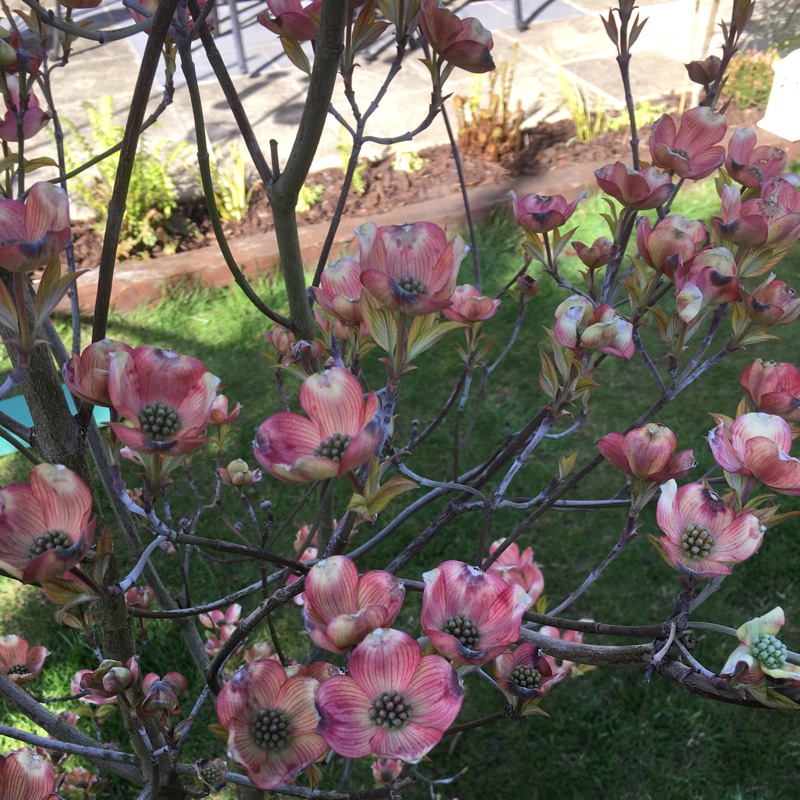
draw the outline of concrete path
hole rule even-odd
[[[459,11],[460,16],[477,16],[493,33],[495,62],[508,61],[519,47],[511,102],[520,100],[527,115],[545,115],[562,106],[554,57],[571,78],[585,82],[590,98],[600,97],[607,107],[622,105],[622,91],[613,46],[606,36],[599,15],[607,10],[607,0],[557,0],[522,33],[514,25],[512,0],[476,0]],[[225,4],[221,8],[217,41],[255,129],[266,150],[269,139],[276,138],[283,158],[288,154],[306,94],[307,78],[286,59],[277,38],[256,22],[256,15],[267,8],[265,2],[238,1],[247,73],[240,74]],[[642,14],[650,18],[634,50],[633,85],[637,99],[653,98],[687,86],[683,63],[700,53],[712,0],[701,0],[696,33],[692,40],[695,0],[642,1]],[[79,42],[69,65],[53,75],[59,112],[85,133],[87,129],[84,101],[112,94],[116,119],[123,124],[147,35],[142,32],[131,39],[100,46],[90,42]],[[414,127],[425,115],[430,98],[429,77],[414,51],[408,57],[367,132],[384,138]],[[226,143],[238,134],[229,110],[198,42],[195,52],[210,139],[216,144]],[[173,103],[149,138],[193,142],[195,136],[188,97],[180,80]],[[356,92],[366,106],[385,75],[393,54],[391,47],[356,71]],[[131,20],[120,0],[110,0],[96,9],[79,12],[78,18],[99,27],[120,27]],[[315,169],[341,163],[340,145],[344,141],[342,128],[330,117],[315,162]],[[404,149],[417,149],[447,141],[444,126],[440,119]],[[466,95],[478,88],[480,79],[456,69],[446,87],[449,92]],[[333,99],[338,110],[347,117],[348,105],[339,86]],[[367,157],[381,156],[385,148],[374,146],[365,150]],[[159,101],[162,88],[156,86],[151,97],[151,110]],[[523,0],[524,14],[534,9],[532,0]],[[371,49],[380,50],[380,41]]]

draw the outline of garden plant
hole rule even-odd
[[[43,43],[57,39],[60,54],[27,52],[12,19],[0,47],[0,83],[6,107],[0,228],[0,328],[12,363],[0,392],[23,391],[34,421],[30,428],[0,411],[0,431],[26,460],[26,478],[0,488],[0,565],[6,577],[41,588],[65,636],[81,639],[85,659],[65,696],[43,696],[37,688],[55,657],[23,629],[0,638],[1,735],[12,744],[0,764],[0,800],[127,797],[149,800],[235,793],[343,800],[420,794],[471,797],[472,772],[447,773],[437,766],[442,743],[478,729],[517,725],[534,737],[553,695],[623,667],[696,703],[732,703],[743,716],[800,709],[800,662],[791,594],[735,599],[752,606],[733,628],[703,614],[770,537],[794,524],[784,498],[800,495],[800,460],[791,452],[800,422],[800,370],[770,358],[769,348],[800,318],[800,299],[779,276],[800,235],[800,176],[787,171],[784,151],[758,144],[752,129],[734,130],[725,147],[724,76],[754,9],[754,0],[734,0],[719,54],[686,66],[703,91],[700,106],[655,120],[646,164],[640,157],[631,75],[632,50],[646,20],[625,0],[601,19],[617,53],[630,119],[632,157],[595,171],[608,208],[595,218],[608,233],[585,242],[572,222],[584,196],[512,196],[509,206],[522,241],[511,276],[496,287],[467,208],[468,242],[425,219],[359,226],[357,254],[331,252],[363,144],[407,141],[442,115],[460,160],[444,105],[452,71],[491,72],[493,37],[474,19],[461,19],[432,1],[271,0],[259,20],[310,80],[302,118],[288,155],[257,141],[208,28],[213,0],[128,1],[135,22],[112,32],[74,24],[70,12],[101,0],[64,0],[65,20],[26,0],[25,21]],[[150,89],[159,64],[166,70],[167,95],[180,68],[192,101],[199,173],[218,241],[236,285],[263,320],[265,358],[245,369],[264,371],[264,406],[243,408],[195,355],[138,341],[108,338],[110,296],[123,220]],[[102,41],[132,35],[149,37],[116,160],[90,343],[83,342],[77,298],[81,283],[70,249],[69,176],[51,74],[68,63],[76,36]],[[200,38],[273,208],[282,290],[266,295],[239,270],[223,236],[192,52]],[[313,275],[303,269],[295,210],[329,113],[352,140],[338,208]],[[551,599],[531,545],[568,524],[584,538],[601,536],[597,520],[613,520],[613,547],[562,597]],[[626,624],[585,613],[603,592],[622,592],[618,565],[635,547],[656,559],[664,600],[660,616]],[[418,41],[432,81],[428,113],[391,139],[369,134],[370,117],[389,96],[412,39]],[[709,408],[701,392],[693,400],[710,415],[707,443],[663,424],[671,403],[737,357],[742,367]],[[648,403],[586,447],[581,428],[599,418],[603,384],[641,366],[638,396]],[[352,77],[367,48],[390,34],[397,52],[375,97],[359,98]],[[717,194],[711,219],[692,219],[671,212],[688,185],[713,177]],[[520,370],[536,375],[535,386],[517,389],[506,425],[482,425]],[[56,134],[54,158],[26,160],[24,144],[48,124]],[[65,295],[72,301],[72,324],[64,343],[50,317]],[[708,658],[702,642],[710,633],[728,638],[725,659]],[[523,346],[533,314],[547,326],[539,349]],[[349,114],[330,103],[336,80],[343,81]],[[238,426],[255,431],[251,450],[235,445]],[[614,474],[612,491],[597,491],[596,473]],[[107,407],[111,422],[97,427],[93,407]],[[77,406],[72,412],[62,390],[62,377]],[[58,177],[30,181],[55,165]],[[455,346],[458,369],[444,373]],[[22,716],[37,728],[5,724]],[[511,328],[492,328],[509,311]],[[210,593],[203,572],[217,575]]]

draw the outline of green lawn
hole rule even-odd
[[[445,741],[420,768],[427,778],[443,778],[469,767],[465,779],[436,789],[443,798],[631,798],[776,799],[798,797],[800,729],[796,715],[723,706],[685,694],[679,687],[658,680],[645,685],[641,670],[597,670],[557,686],[542,704],[552,719],[534,718],[522,723],[503,721]],[[241,457],[254,464],[250,445],[254,428],[281,405],[275,382],[265,358],[264,321],[236,291],[228,289],[172,293],[157,307],[112,319],[108,335],[130,342],[166,346],[198,358],[223,380],[225,394],[245,407],[224,460]],[[738,567],[697,616],[733,627],[781,603],[790,617],[782,638],[792,650],[800,650],[800,585],[797,578],[798,523],[791,521],[768,533],[758,555]],[[652,378],[636,356],[629,364],[609,357],[601,365],[588,419],[570,438],[546,440],[518,476],[510,493],[533,494],[552,477],[559,455],[579,450],[579,464],[595,456],[594,440],[612,430],[622,430],[658,396]],[[502,435],[507,422],[515,431],[544,400],[537,383],[538,347],[563,292],[550,286],[531,302],[516,347],[493,377],[461,465],[474,464]],[[667,618],[679,588],[675,576],[642,534],[568,613],[618,624],[653,623]],[[577,586],[617,540],[626,512],[624,508],[586,513],[552,513],[519,540],[522,546],[532,545],[544,572],[551,608]],[[711,411],[733,415],[741,394],[737,376],[754,357],[784,361],[797,360],[797,335],[792,327],[778,330],[781,339],[732,356],[690,388],[656,419],[676,430],[680,448],[693,447],[699,463],[694,480],[714,464],[704,438],[712,424]],[[93,654],[71,631],[51,624],[52,607],[36,590],[3,580],[0,584],[5,610],[0,632],[22,634],[32,644],[44,644],[53,652],[33,690],[48,695],[65,693],[72,672],[92,665]],[[424,426],[456,382],[460,363],[452,347],[462,339],[458,331],[419,359],[418,368],[402,380],[395,439],[404,443],[415,418]],[[507,281],[520,266],[517,231],[499,215],[480,228],[480,246],[487,294]],[[463,515],[400,573],[414,580],[445,558],[474,559],[479,519]],[[214,599],[258,579],[256,567],[220,564],[195,558],[192,569],[195,602]],[[141,663],[144,671],[192,670],[179,638],[167,623],[155,622]],[[439,479],[452,463],[453,418],[449,419],[408,464],[420,474]],[[432,505],[363,560],[363,569],[382,566],[423,528],[441,506]],[[303,490],[267,478],[247,494],[259,502],[270,499],[277,521],[301,498]],[[215,720],[207,705],[183,754],[190,758],[224,756],[224,747],[203,727]],[[500,710],[502,699],[473,678],[459,722]],[[275,619],[290,656],[301,657],[309,640],[297,634],[300,613],[294,606],[282,609]],[[604,464],[574,494],[585,499],[609,496],[622,486],[621,475]],[[695,655],[711,669],[720,669],[734,640],[703,635]],[[707,185],[675,202],[675,212],[706,217],[714,203],[713,189]],[[507,302],[486,329],[499,354],[513,328],[515,309]],[[196,458],[191,470],[206,499],[213,494],[213,459]],[[188,513],[195,503],[180,475],[170,493],[175,520]],[[412,596],[396,624],[419,635],[419,599]],[[490,537],[504,536],[522,517],[506,509],[494,521]],[[176,558],[159,551],[155,560],[178,590]],[[372,353],[364,366],[371,386],[382,386],[383,367]],[[777,268],[790,285],[800,277],[800,253]],[[103,741],[123,737],[116,712],[103,725]],[[22,463],[8,458],[2,466],[5,482],[26,474]],[[325,788],[336,787],[343,766],[337,756],[326,770]],[[592,197],[572,219],[582,225],[603,201]],[[643,334],[654,358],[665,352],[651,325]],[[587,223],[575,237],[588,243],[605,231]],[[210,515],[198,533],[222,536],[223,527]],[[241,513],[234,493],[224,495],[223,511],[233,517]],[[357,767],[350,785],[371,785],[366,767]],[[290,553],[296,525],[285,530],[278,546]],[[643,515],[642,533],[657,531],[652,508]],[[287,394],[296,408],[297,380],[286,375]],[[280,306],[277,288],[263,283],[258,289]],[[353,536],[356,546],[371,536],[366,527]],[[315,509],[309,504],[297,522],[310,522]],[[337,517],[348,499],[343,487],[337,498]],[[186,703],[190,706],[201,685],[194,679]],[[427,797],[425,786],[408,792],[409,797]],[[4,722],[24,723],[12,713],[1,713]],[[119,800],[132,796],[117,785]],[[472,263],[465,264],[463,279],[468,281]],[[787,510],[799,504],[785,497]]]

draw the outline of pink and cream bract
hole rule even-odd
[[[313,287],[314,296],[321,308],[337,319],[349,323],[357,324],[363,321],[360,299],[362,287],[361,280],[361,265],[356,258],[345,256],[328,265],[321,274],[319,287]]]
[[[789,424],[779,416],[757,412],[742,415],[734,421],[723,415],[712,415],[717,421],[717,426],[709,432],[708,441],[717,464],[727,471],[754,478],[778,493],[793,496],[800,495],[800,460],[789,455],[792,442],[792,433]]]
[[[405,594],[404,586],[390,573],[378,570],[369,571],[360,577],[355,562],[344,556],[332,556],[317,563],[307,574],[304,593],[304,622],[312,640],[320,647],[333,652],[342,653],[355,647],[373,629],[391,626],[399,613]]]
[[[79,476],[62,465],[40,464],[32,468],[29,476],[30,484],[12,484],[0,489],[0,564],[12,575],[24,583],[40,582],[60,576],[79,563],[91,547],[95,524],[94,518],[90,519],[92,499],[89,489]]]
[[[321,373],[310,376],[300,388],[300,403],[309,418],[290,412],[280,412],[265,420],[257,430],[254,445],[254,453],[261,466],[274,476],[288,482],[297,483],[338,477],[360,466],[369,459],[381,439],[381,429],[378,400],[374,393],[370,393],[365,400],[358,380],[346,370],[339,367],[332,367]]]
[[[132,347],[122,342],[106,338],[87,346],[79,356],[73,355],[64,366],[63,373],[65,382],[71,393],[82,400],[99,406],[108,407],[112,405],[108,389],[110,361],[114,353],[122,351],[131,352]]]
[[[39,182],[32,185],[24,202],[11,199],[0,199],[0,267],[13,272],[29,272],[45,266],[61,252],[70,237],[69,198],[64,190],[46,182]]]
[[[462,19],[439,4],[438,0],[421,0],[419,24],[425,38],[437,54],[453,65],[471,73],[482,73],[492,71],[495,66],[490,52],[493,47],[492,34],[482,26],[478,19],[473,17]]]
[[[613,433],[607,434],[597,441],[597,445],[603,456],[629,476],[643,482],[663,482],[686,475],[696,464],[692,450],[685,450],[673,455],[677,445],[677,440],[673,432],[665,426],[654,423],[650,423],[625,434]]]
[[[117,350],[109,362],[109,394],[113,406],[130,424],[112,423],[111,428],[123,444],[139,454],[185,455],[204,445],[208,440],[204,435],[220,380],[209,372],[197,359],[150,346],[140,346],[129,352]]]
[[[790,363],[779,363],[757,359],[744,370],[739,382],[758,411],[779,416],[791,423],[800,423],[800,370]]]
[[[701,106],[685,112],[677,125],[672,116],[665,114],[654,123],[649,141],[649,146],[653,164],[663,169],[668,169],[685,179],[699,180],[712,174],[725,160],[725,148],[716,144],[724,138],[727,127],[724,117],[709,107]]]
[[[758,550],[762,540],[764,528],[755,516],[745,511],[737,513],[712,491],[701,483],[692,483],[678,489],[675,480],[670,480],[662,486],[657,509],[657,523],[666,535],[658,540],[665,558],[672,567],[682,573],[701,578],[708,578],[731,573],[730,565],[746,560]]]
[[[413,316],[432,314],[449,306],[455,289],[459,266],[468,251],[464,242],[458,234],[448,243],[444,231],[436,224],[426,222],[378,227],[367,221],[356,231],[360,247],[361,283],[375,299],[388,308]]]
[[[259,23],[276,35],[296,41],[307,41],[315,39],[319,29],[322,0],[315,0],[304,8],[299,0],[266,0],[270,12],[263,12],[256,17]],[[274,14],[274,20],[269,14]]]
[[[244,766],[251,781],[260,789],[272,790],[282,783],[292,783],[301,770],[321,757],[328,749],[328,744],[317,732],[318,718],[313,699],[321,685],[309,675],[288,676],[278,662],[267,659],[254,662],[237,671],[218,696],[216,708],[220,722],[228,732],[228,749],[234,758]]]
[[[756,147],[757,139],[756,133],[748,127],[735,131],[729,142],[725,168],[733,180],[747,188],[754,189],[760,189],[763,183],[780,175],[786,166],[787,158],[786,152],[779,148],[766,146]]]
[[[549,232],[565,224],[573,214],[579,202],[588,196],[586,192],[581,192],[572,203],[568,203],[564,197],[559,195],[547,196],[532,194],[519,198],[512,190],[511,194],[514,214],[517,223],[527,232],[535,234]]]
[[[595,171],[596,182],[602,191],[619,201],[623,205],[636,210],[643,210],[655,208],[665,203],[672,195],[674,188],[671,176],[653,167],[646,167],[637,171],[619,161],[603,167]]]
[[[555,311],[556,321],[554,335],[557,342],[578,354],[586,350],[597,351],[620,358],[630,359],[636,350],[633,341],[633,328],[630,322],[621,318],[611,306],[604,304],[594,307],[590,301],[578,295],[573,295],[558,306]]]
[[[776,636],[785,622],[785,617],[782,607],[776,607],[771,611],[742,625],[737,631],[740,644],[730,655],[720,673],[721,677],[733,678],[737,683],[752,684],[761,681],[765,675],[778,680],[788,681],[800,687],[800,666],[786,662],[787,648]]]
[[[456,287],[451,299],[452,304],[449,308],[445,308],[442,313],[449,320],[469,325],[473,325],[487,320],[494,316],[500,304],[500,300],[483,296],[477,288],[469,284]]]
[[[391,629],[376,629],[353,651],[349,664],[350,675],[333,676],[321,686],[316,700],[320,719],[319,730],[333,749],[344,757],[359,758],[372,754],[382,758],[396,758],[415,763],[425,756],[441,739],[444,732],[459,713],[465,692],[457,673],[445,659],[435,655],[422,656],[418,643],[406,633]]]
[[[448,561],[423,576],[425,585],[421,618],[422,629],[438,652],[455,662],[477,666],[493,659],[519,639],[521,617],[532,601],[520,585],[508,583],[499,576],[458,561]]]
[[[13,682],[19,685],[32,680],[40,674],[46,657],[51,654],[44,646],[37,646],[29,648],[28,643],[25,639],[12,634],[0,637],[0,673],[4,674]]]
[[[5,756],[0,756],[0,797],[4,800],[48,800],[54,793],[55,770],[50,761],[30,750],[24,749],[15,751]]]

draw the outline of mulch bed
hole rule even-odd
[[[578,164],[601,164],[630,159],[629,135],[625,132],[604,132],[588,143],[573,141],[574,127],[569,119],[556,122],[544,122],[525,133],[521,152],[502,163],[487,162],[473,155],[463,153],[462,160],[467,186],[476,187],[519,175],[535,175]],[[382,214],[425,200],[447,196],[460,190],[456,170],[450,146],[440,146],[420,151],[425,164],[419,171],[410,173],[394,169],[394,157],[366,164],[361,174],[364,188],[363,194],[357,195],[351,190],[344,209],[344,216]],[[343,177],[341,169],[327,169],[310,175],[305,183],[310,186],[321,185],[324,189],[320,202],[307,212],[297,216],[299,225],[307,225],[332,219]],[[264,189],[259,186],[253,192],[248,213],[240,224],[225,226],[227,239],[265,233],[273,229],[271,212]],[[214,244],[215,237],[203,202],[182,205],[176,213],[192,222],[196,233],[179,238],[177,252],[184,252]],[[85,223],[72,228],[77,268],[93,268],[99,264],[102,238]],[[752,125],[762,114],[757,108],[742,112],[735,108],[726,115],[730,125]],[[144,258],[163,256],[163,247],[157,246],[138,255]],[[640,133],[640,140],[646,143],[649,130]]]

